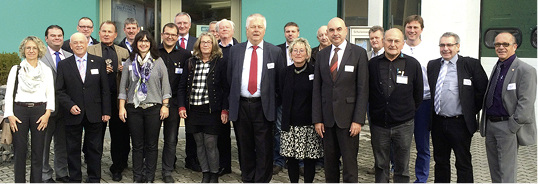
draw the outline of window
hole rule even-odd
[[[342,0],[341,8],[342,12],[342,18],[344,19],[346,26],[367,26],[368,24],[368,0]]]
[[[384,8],[389,12],[384,13],[385,15],[389,15],[384,18],[384,27],[388,29],[391,28],[398,28],[403,31],[405,27],[404,23],[406,18],[411,15],[420,15],[421,0],[385,0],[387,3],[383,6],[388,6]]]
[[[122,0],[111,0],[112,5],[111,20],[115,22],[118,30],[118,35],[116,39],[115,38],[115,43],[119,43],[126,36],[123,30],[123,24],[126,18],[135,18],[142,30],[148,31],[154,36],[156,41],[160,40],[160,21],[160,7],[155,7],[160,4],[160,0],[140,0],[136,1]]]
[[[183,12],[187,12],[191,17],[191,28],[188,34],[192,36],[198,37],[199,34],[208,30],[208,26],[211,21],[218,21],[225,18],[231,21],[231,0],[206,0],[202,1],[198,0],[182,0],[182,8]]]

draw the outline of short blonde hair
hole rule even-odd
[[[291,56],[292,52],[295,45],[297,44],[301,44],[305,45],[306,53],[307,53],[307,57],[306,61],[308,62],[310,60],[311,56],[312,49],[311,48],[307,40],[308,39],[302,38],[296,38],[289,46],[288,51],[291,58]]]
[[[42,58],[45,54],[46,52],[46,48],[42,40],[39,38],[35,36],[29,36],[25,38],[24,38],[21,43],[19,47],[19,56],[21,59],[25,59],[26,58],[25,53],[25,47],[28,41],[32,41],[35,43],[36,43],[38,50],[38,58]]]

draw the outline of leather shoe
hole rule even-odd
[[[218,173],[210,173],[210,183],[218,183],[218,177],[219,177]]]
[[[202,170],[199,164],[200,163],[198,163],[194,161],[190,161],[192,162],[187,162],[185,165],[185,167],[192,170],[197,172],[201,172]]]
[[[220,176],[222,176],[226,174],[230,174],[232,172],[231,169],[232,168],[225,168],[221,167],[220,169],[219,167],[218,174]]]
[[[163,181],[166,183],[175,183],[175,181],[172,176],[163,176]]]
[[[211,173],[207,172],[203,172],[203,177],[201,183],[210,183],[211,177]]]
[[[119,173],[112,173],[112,180],[118,182],[122,180],[122,174],[118,172]]]
[[[64,183],[69,183],[69,177],[67,176],[63,176],[65,177],[56,178],[56,181]]]
[[[277,165],[275,165],[273,166],[273,170],[272,174],[275,175],[279,173],[281,170],[282,172],[282,167]]]
[[[44,179],[43,183],[56,183],[54,179],[50,178],[51,179],[45,180]]]

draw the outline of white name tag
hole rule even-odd
[[[313,80],[314,78],[314,74],[310,74],[309,76],[309,80]]]
[[[463,79],[463,85],[470,86],[472,85],[472,81],[469,79]]]
[[[97,69],[92,69],[90,70],[92,75],[94,75],[99,74],[99,70]]]
[[[267,66],[268,69],[273,69],[275,67],[275,63],[268,63]]]
[[[515,90],[516,88],[516,83],[510,83],[509,85],[508,83],[507,90]]]
[[[129,65],[128,68],[129,71],[133,70],[132,69],[132,65]]]
[[[175,74],[182,74],[183,70],[183,68],[175,68]]]
[[[404,76],[398,75],[397,76],[396,82],[399,84],[408,84],[408,76]]]
[[[353,72],[354,70],[354,66],[348,65],[346,65],[345,68],[345,72]]]

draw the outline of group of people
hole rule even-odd
[[[265,41],[266,19],[262,14],[251,14],[246,20],[247,41],[239,44],[233,36],[235,23],[225,19],[210,23],[210,30],[196,38],[189,35],[191,19],[189,14],[182,12],[176,15],[174,22],[163,25],[160,45],[148,31],[141,31],[135,18],[127,18],[124,23],[125,37],[118,46],[113,43],[118,34],[115,23],[107,20],[99,25],[100,42],[90,36],[93,31],[93,21],[85,16],[79,20],[76,33],[64,42],[62,27],[50,25],[45,32],[46,46],[38,37],[30,36],[22,40],[19,50],[22,62],[11,69],[8,79],[6,98],[6,112],[14,138],[15,164],[15,182],[25,182],[28,131],[32,133],[30,182],[54,182],[53,170],[49,164],[49,147],[54,137],[54,167],[57,182],[82,182],[82,157],[87,165],[87,182],[100,182],[104,135],[108,124],[111,140],[112,165],[109,169],[114,181],[120,181],[132,146],[133,182],[154,182],[157,166],[159,133],[163,126],[162,181],[169,183],[175,182],[171,174],[175,168],[179,121],[185,118],[186,150],[185,167],[203,173],[202,183],[217,182],[220,175],[231,172],[230,121],[235,128],[242,182],[267,182],[287,164],[290,182],[298,182],[300,175],[304,175],[304,182],[313,182],[316,165],[323,165],[326,183],[358,182],[358,158],[359,135],[368,117],[372,138],[375,182],[389,183],[392,164],[394,182],[408,183],[411,142],[414,136],[417,152],[415,168],[416,182],[426,182],[428,178],[430,154],[429,143],[431,131],[435,164],[435,182],[451,182],[450,156],[453,149],[456,157],[457,182],[473,183],[470,146],[473,134],[478,130],[486,139],[486,149],[492,182],[516,182],[517,150],[519,145],[530,145],[536,142],[534,107],[536,92],[536,70],[516,57],[517,42],[511,33],[499,33],[495,39],[495,51],[499,58],[489,81],[479,60],[459,55],[460,41],[458,34],[446,32],[439,39],[439,57],[430,58],[420,36],[424,28],[423,18],[415,14],[405,19],[405,33],[395,27],[386,31],[381,26],[373,26],[369,32],[371,51],[346,41],[348,30],[343,20],[336,17],[317,30],[319,46],[312,48],[307,40],[299,37],[299,26],[291,21],[284,26],[286,42],[277,46]]]

